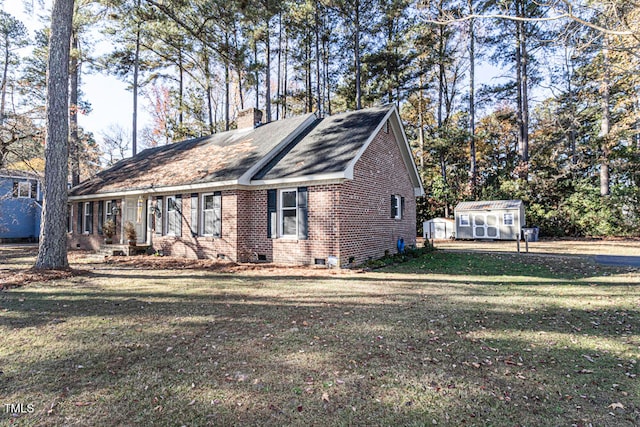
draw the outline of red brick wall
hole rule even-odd
[[[222,191],[222,218],[221,237],[192,236],[191,228],[192,224],[191,207],[191,194],[182,194],[182,236],[170,236],[153,234],[152,239],[154,250],[162,250],[163,255],[199,259],[223,257],[233,261],[237,261],[237,228],[236,224],[237,212],[237,191]],[[200,210],[201,194],[199,194],[198,206]],[[162,203],[167,203],[165,197]],[[198,230],[197,225],[192,229]]]
[[[71,233],[67,233],[68,238],[67,240],[68,248],[72,249],[93,250],[98,250],[103,243],[104,245],[105,236],[98,233],[98,203],[102,203],[102,201],[94,201],[93,210],[93,233],[88,234],[84,234],[82,230],[78,230],[78,215],[83,215],[82,211],[78,212],[78,202],[73,202],[73,215],[72,222],[73,230]],[[113,238],[113,243],[120,243],[121,235],[122,217],[120,213],[116,217],[116,233]],[[116,206],[122,210],[121,201],[117,199]]]
[[[333,255],[337,256],[338,247],[337,242],[337,213],[335,205],[337,198],[337,185],[308,186],[308,224],[309,236],[308,240],[284,239],[279,238],[273,239],[267,237],[267,190],[245,191],[241,198],[238,224],[239,232],[239,259],[245,261],[255,261],[259,255],[264,255],[268,261],[284,264],[313,264],[316,258],[325,259],[329,256]]]
[[[386,133],[383,127],[355,165],[354,179],[343,184],[340,190],[339,212],[340,224],[340,264],[346,264],[352,256],[357,265],[371,258],[380,258],[386,253],[397,253],[397,238],[403,238],[407,246],[416,244],[416,201],[413,187],[399,149],[392,132]],[[391,198],[393,194],[405,197],[405,209],[403,218],[399,220],[391,218]]]

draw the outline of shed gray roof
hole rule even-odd
[[[519,209],[524,203],[520,200],[497,200],[495,201],[473,201],[461,202],[457,205],[455,209],[456,211],[475,210],[495,210],[499,209],[506,210]]]

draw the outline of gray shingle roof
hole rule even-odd
[[[316,121],[311,128],[286,149],[276,160],[271,162],[255,174],[253,180],[267,180],[327,174],[344,171],[368,140],[384,118],[394,108],[391,104],[380,107],[375,107],[326,117]]]
[[[254,129],[232,131],[145,150],[133,157],[121,161],[87,181],[73,188],[70,193],[71,197],[113,194],[123,192],[142,192],[152,189],[156,191],[183,186],[200,186],[232,184],[248,184],[252,181],[263,181],[287,179],[324,179],[323,175],[335,178],[336,174],[347,172],[352,163],[375,135],[376,131],[396,108],[391,104],[382,106],[315,119],[315,115],[309,114],[269,123]]]
[[[269,123],[254,129],[235,130],[164,146],[147,149],[133,157],[120,161],[113,166],[72,189],[70,195],[75,196],[94,194],[101,194],[129,190],[140,190],[190,184],[213,183],[237,180],[263,159],[308,119],[313,115],[306,115]]]
[[[473,201],[461,202],[457,205],[455,209],[456,211],[471,210],[479,210],[502,209],[519,209],[524,203],[520,200],[499,200],[495,201]]]

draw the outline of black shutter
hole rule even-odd
[[[98,234],[102,235],[103,231],[104,213],[104,206],[106,202],[104,201],[99,201],[98,204],[98,219],[97,230]]]
[[[36,199],[37,199],[37,182],[31,182],[31,198]]]
[[[214,192],[214,224],[213,235],[216,237],[221,237],[221,233],[222,211],[222,194],[219,190],[218,192]]]
[[[196,192],[191,195],[191,228],[190,226],[192,237],[196,237],[198,234],[198,223],[199,225],[198,218],[198,198],[199,196]]]
[[[405,214],[405,198],[403,197],[401,197],[400,215],[400,218],[404,218]]]
[[[175,235],[178,236],[182,236],[182,196],[180,195],[176,195],[175,198],[176,209],[178,218],[178,222],[177,220],[178,226]]]
[[[298,198],[297,202],[298,206],[297,218],[298,224],[298,239],[303,240],[308,239],[308,191],[307,187],[299,187],[297,192],[298,194]]]
[[[83,231],[82,226],[83,222],[83,218],[84,212],[83,207],[83,203],[79,202],[77,206],[77,213],[78,211],[77,218],[77,233],[82,235]]]
[[[163,198],[161,195],[156,198],[155,221],[155,229],[156,235],[163,235],[163,215],[162,215],[164,207]]]
[[[88,224],[88,228],[89,234],[93,234],[93,210],[94,202],[89,202],[89,211]]]
[[[267,190],[267,232],[268,238],[275,238],[277,233],[277,190],[273,189],[271,190]]]
[[[397,216],[397,212],[396,197],[393,195],[391,195],[391,217],[392,219],[396,217]]]
[[[13,181],[13,189],[12,194],[14,198],[17,198],[18,196],[18,181]]]

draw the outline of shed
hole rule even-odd
[[[459,203],[454,210],[456,233],[456,239],[482,239],[505,240],[515,240],[520,239],[522,228],[526,226],[524,203],[520,200],[499,200],[495,201],[472,201]]]
[[[440,240],[453,238],[455,234],[455,224],[452,219],[444,218],[433,218],[423,223],[423,237],[429,240],[436,239]]]

